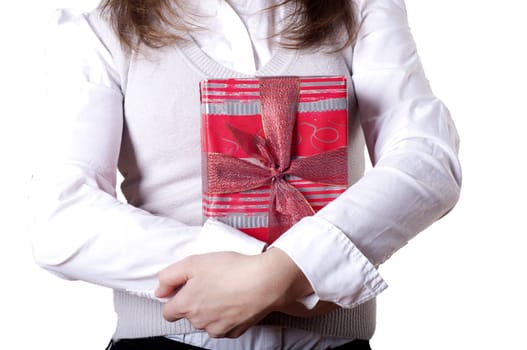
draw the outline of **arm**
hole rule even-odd
[[[29,189],[31,212],[31,235],[35,259],[43,267],[64,278],[79,279],[109,287],[127,290],[141,295],[152,296],[157,284],[157,273],[168,265],[185,257],[199,252],[233,250],[247,254],[259,254],[263,247],[262,243],[216,222],[209,222],[204,226],[188,226],[171,218],[157,216],[116,200],[116,171],[123,125],[123,98],[121,73],[115,61],[119,59],[119,50],[109,28],[107,33],[96,33],[90,18],[61,11],[56,17],[48,48],[48,89],[46,119],[40,142],[38,162]]]
[[[275,242],[275,246],[285,251],[303,271],[320,299],[333,302],[344,307],[352,307],[373,297],[386,287],[372,266],[381,264],[419,232],[447,213],[456,203],[460,192],[461,173],[457,156],[458,136],[447,109],[432,93],[423,71],[408,25],[403,0],[378,0],[374,1],[357,1],[357,11],[360,27],[350,63],[360,119],[374,168],[343,194],[313,217],[305,218]]]

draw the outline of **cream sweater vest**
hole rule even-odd
[[[115,64],[109,68],[119,81],[124,97],[124,129],[119,162],[119,168],[125,179],[122,185],[122,190],[129,203],[155,214],[173,217],[186,224],[198,226],[201,221],[201,179],[199,81],[208,78],[246,77],[246,75],[227,69],[208,57],[190,40],[175,46],[156,50],[145,51],[145,55],[127,55],[121,48],[115,35],[105,20],[99,17],[99,12],[92,12],[88,19],[95,34],[107,49]],[[114,290],[114,304],[118,319],[115,339],[186,333],[196,331],[186,319],[171,324],[163,319],[161,311],[162,304],[158,301]],[[271,314],[263,320],[262,324],[302,329],[326,335],[365,339],[371,339],[375,328],[375,299],[352,309],[341,309],[321,317],[306,319],[291,317],[279,313]],[[350,78],[351,50],[337,54],[279,49],[271,60],[256,73],[260,76],[301,75],[343,75]],[[349,105],[350,117],[349,140],[349,165],[350,183],[354,183],[362,176],[364,169],[364,142],[357,116],[353,87],[349,84]]]

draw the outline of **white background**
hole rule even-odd
[[[372,344],[375,350],[394,349],[527,349],[527,298],[525,248],[527,205],[526,169],[527,99],[527,28],[522,0],[407,0],[407,7],[411,26],[426,70],[435,92],[451,109],[462,138],[461,158],[464,170],[464,184],[461,201],[452,213],[419,236],[381,267],[381,272],[391,287],[379,297],[378,328]],[[112,335],[115,319],[112,308],[110,291],[81,282],[65,282],[40,269],[33,263],[24,216],[24,192],[31,170],[31,160],[39,127],[43,101],[42,52],[45,25],[53,9],[58,7],[91,8],[97,4],[96,0],[31,0],[11,2],[0,11],[1,60],[0,69],[0,178],[0,233],[0,341],[5,349],[103,349]]]

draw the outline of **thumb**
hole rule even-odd
[[[190,272],[184,260],[170,265],[158,273],[159,285],[155,292],[155,296],[159,298],[164,298],[169,297],[175,294],[179,288],[183,286],[190,278]]]

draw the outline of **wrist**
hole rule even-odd
[[[285,252],[278,248],[271,248],[262,254],[261,254],[265,267],[267,271],[272,271],[271,282],[274,288],[273,289],[278,292],[275,303],[274,303],[276,307],[282,307],[289,304],[314,292],[306,276],[296,264]]]

